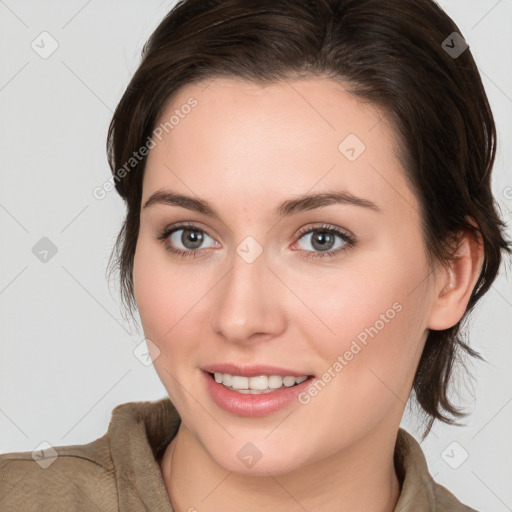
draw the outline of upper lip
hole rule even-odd
[[[252,377],[264,375],[269,376],[273,375],[301,377],[311,375],[307,372],[299,372],[289,369],[267,365],[255,365],[247,366],[230,363],[222,363],[218,364],[214,364],[202,366],[201,369],[210,373],[223,373],[237,376]]]

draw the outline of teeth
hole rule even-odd
[[[241,376],[229,376],[227,377],[231,377],[231,386],[235,389],[249,389],[249,378]],[[224,383],[224,378],[223,381]]]
[[[224,374],[215,372],[214,377],[215,381],[233,390],[247,394],[257,394],[267,392],[284,387],[290,387],[305,381],[307,376],[296,377],[292,376],[283,376],[276,375],[268,376],[264,375],[252,377],[235,376],[228,374]]]

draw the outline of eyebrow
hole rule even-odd
[[[379,207],[371,201],[354,195],[345,191],[340,192],[325,192],[301,195],[296,198],[285,200],[274,212],[274,217],[279,219],[303,212],[328,206],[335,204],[350,205],[369,209],[377,212],[381,211]],[[206,215],[213,218],[220,219],[219,215],[208,201],[203,200],[180,194],[167,190],[159,190],[152,194],[144,204],[143,209],[158,204],[177,206]]]

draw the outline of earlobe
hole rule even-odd
[[[435,290],[427,327],[432,330],[444,330],[456,325],[464,315],[470,298],[481,271],[484,259],[482,238],[479,232],[477,241],[471,232],[464,232],[459,239],[457,253],[447,266],[441,267]]]

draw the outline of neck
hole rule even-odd
[[[225,512],[234,512],[242,509],[247,512],[254,512],[262,509],[270,511],[296,511],[313,510],[317,512],[352,512],[361,510],[367,512],[393,512],[400,493],[400,483],[396,475],[393,458],[397,430],[382,430],[382,424],[342,451],[311,464],[285,474],[264,476],[249,476],[228,471],[214,461],[186,427],[182,424],[176,436],[167,448],[161,463],[161,470],[174,512],[187,512],[191,511],[210,512],[221,510]]]

